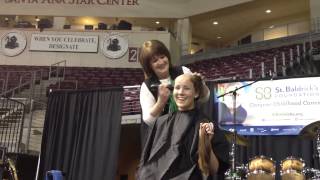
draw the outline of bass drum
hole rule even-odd
[[[256,156],[249,161],[248,166],[248,170],[247,179],[250,180],[274,180],[275,178],[275,163],[271,158],[264,156]]]
[[[280,170],[281,178],[283,180],[305,180],[304,170],[305,164],[303,160],[299,158],[296,158],[292,156],[291,156],[281,161],[281,172]]]
[[[17,170],[16,169],[15,164],[13,160],[9,158],[7,158],[4,163],[4,168],[3,175],[2,179],[5,180],[18,180]]]

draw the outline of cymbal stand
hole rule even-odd
[[[251,85],[259,81],[259,79],[243,86],[238,87],[232,91],[230,91],[219,96],[216,98],[219,98],[229,94],[232,94],[233,104],[233,136],[231,144],[231,148],[230,153],[229,152],[230,158],[231,168],[229,172],[227,172],[230,179],[235,180],[241,179],[241,178],[237,171],[236,166],[236,159],[237,161],[236,154],[236,142],[237,138],[236,121],[236,100],[237,92],[238,90]]]
[[[238,88],[225,94],[223,96],[228,94],[232,94],[233,104],[233,111],[232,109],[233,117],[233,131],[232,129],[233,137],[231,143],[231,149],[229,153],[230,157],[230,161],[231,167],[226,173],[227,177],[228,180],[237,180],[241,179],[241,178],[237,171],[236,166],[236,142],[237,138],[236,121],[236,98],[237,94],[236,91],[240,88]],[[220,97],[222,97],[221,95]]]
[[[236,124],[236,99],[237,93],[235,89],[232,93],[233,101],[233,136],[231,146],[231,150],[230,154],[231,158],[230,157],[231,165],[231,171],[232,179],[235,180],[239,178],[236,169],[236,140],[237,135]]]

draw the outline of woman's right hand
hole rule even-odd
[[[212,137],[213,139],[214,133],[214,125],[211,121],[210,123],[200,123],[199,135],[200,137],[205,136],[207,135],[211,141]]]
[[[169,89],[167,84],[160,84],[158,88],[158,100],[161,104],[165,105],[167,102],[169,98],[171,91]]]
[[[158,97],[156,103],[152,106],[150,110],[150,115],[155,119],[152,121],[156,121],[154,120],[161,115],[167,103],[171,93],[169,89],[168,89],[166,84],[160,84],[158,87]]]

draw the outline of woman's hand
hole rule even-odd
[[[200,123],[199,134],[199,139],[198,152],[199,156],[198,159],[198,163],[199,167],[203,174],[207,176],[210,174],[214,174],[218,171],[219,163],[215,155],[212,150],[211,141],[214,135],[214,127],[213,123]]]
[[[201,95],[198,101],[201,103],[204,103],[208,101],[210,97],[210,91],[207,85],[206,84],[205,80],[205,76],[204,76],[200,73],[195,72],[193,73],[192,74],[201,78],[203,86],[201,93],[200,93],[202,96]]]
[[[154,117],[155,118],[159,117],[161,115],[170,96],[170,91],[167,84],[160,84],[158,88],[158,97],[156,102],[152,107],[150,111],[150,115]]]
[[[158,88],[158,99],[159,103],[163,105],[163,108],[164,106],[167,102],[169,98],[171,92],[170,91],[167,84],[160,84]]]
[[[201,73],[195,72],[193,72],[192,75],[199,76],[204,84],[205,81],[205,75],[204,77]]]
[[[213,138],[214,134],[214,124],[210,122],[211,123],[200,123],[199,136],[205,136],[203,135],[207,136],[205,135],[209,136],[210,141]]]

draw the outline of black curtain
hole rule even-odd
[[[305,161],[307,167],[319,168],[319,160],[314,156],[316,153],[316,145],[315,140],[310,139],[306,139],[298,136],[245,136],[249,141],[249,146],[245,147],[241,146],[237,146],[237,157],[236,161],[238,165],[245,164],[249,162],[253,158],[257,156],[263,155],[272,158],[276,163],[277,172],[276,175],[276,179],[279,179],[280,165],[281,161],[290,156],[293,156],[297,158],[300,158]],[[211,91],[210,99],[202,108],[205,113],[214,120],[217,120],[217,113],[214,109],[214,100],[213,96],[214,82],[207,82],[208,87]],[[215,123],[218,124],[218,122]]]
[[[41,150],[39,174],[39,180],[43,180],[47,171],[55,169],[63,171],[66,175],[65,180],[94,180],[113,179],[115,178],[118,156],[118,149],[120,137],[121,121],[121,109],[123,92],[123,88],[108,88],[110,89],[81,91],[58,91],[54,92],[49,95],[48,104],[45,120]]]

